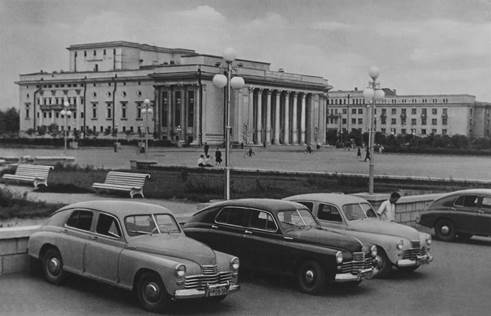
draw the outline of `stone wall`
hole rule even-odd
[[[22,226],[18,227],[0,228],[0,275],[18,272],[25,272],[29,271],[30,265],[30,261],[27,252],[27,242],[30,234],[40,226]]]

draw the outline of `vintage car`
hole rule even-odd
[[[434,228],[436,237],[437,238],[444,241],[452,241],[458,238],[465,240],[469,239],[474,235],[491,236],[491,189],[470,189],[450,193],[444,195],[432,202],[428,208],[420,216],[418,223],[426,227]]]
[[[374,272],[376,253],[376,247],[369,247],[356,238],[339,233],[323,230],[316,219],[305,206],[297,203],[270,199],[240,199],[215,203],[193,215],[183,226],[186,235],[203,242],[215,249],[236,255],[241,259],[241,268],[296,277],[300,290],[309,293],[317,293],[323,290],[326,284],[332,282],[348,282],[356,285],[362,280],[371,277]]]
[[[414,271],[423,264],[431,262],[433,258],[430,252],[431,238],[429,234],[420,232],[411,227],[393,222],[382,221],[365,214],[374,212],[369,202],[356,196],[331,193],[315,193],[288,197],[284,200],[295,201],[307,206],[318,219],[323,227],[354,236],[377,246],[380,266],[378,276],[383,277],[389,274],[393,266],[406,271]]]
[[[203,297],[217,301],[240,288],[238,284],[239,258],[215,251],[202,243],[185,236],[175,218],[169,210],[157,205],[136,202],[107,200],[82,202],[65,206],[53,214],[45,225],[31,235],[28,244],[28,254],[32,257],[40,260],[44,275],[47,281],[58,285],[62,282],[67,272],[76,274],[130,290],[134,290],[143,308],[150,311],[164,311],[172,300]]]

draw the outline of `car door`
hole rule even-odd
[[[337,230],[346,230],[347,228],[345,222],[341,213],[339,209],[335,205],[327,203],[318,203],[317,207],[314,213],[321,222],[322,226]]]
[[[450,218],[455,224],[457,231],[473,233],[476,233],[476,229],[481,226],[480,222],[481,216],[478,212],[481,198],[477,195],[474,194],[460,195],[454,202],[454,208],[455,212],[447,215],[451,217]]]
[[[124,249],[125,242],[121,232],[121,227],[117,218],[111,215],[104,213],[98,213],[97,223],[95,227],[95,232],[88,241],[85,249],[84,260],[84,270],[86,274],[94,278],[100,279],[112,283],[119,282],[118,275],[118,269],[121,251]]]
[[[284,262],[288,249],[285,248],[285,241],[272,214],[266,211],[261,210],[251,209],[248,226],[245,231],[246,237],[245,250],[251,257],[251,262],[257,270],[272,271],[276,273],[282,273],[287,266]]]
[[[480,206],[477,212],[478,214],[476,215],[478,219],[476,229],[476,234],[485,235],[491,235],[491,196],[482,196],[481,199]]]
[[[89,239],[93,234],[91,230],[93,222],[94,214],[91,210],[86,210],[74,209],[64,225],[63,233],[58,241],[58,245],[65,269],[77,273],[83,273],[83,268],[84,252]]]
[[[211,226],[207,240],[210,247],[217,250],[234,255],[239,257],[243,266],[251,266],[250,262],[251,258],[250,254],[245,251],[245,231],[249,220],[250,212],[247,208],[232,206],[224,206],[217,214],[212,225]]]

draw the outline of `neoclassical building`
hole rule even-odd
[[[44,128],[65,130],[65,118],[60,114],[66,100],[73,115],[66,119],[69,133],[77,132],[83,137],[139,137],[146,128],[158,139],[167,139],[173,142],[184,141],[193,144],[221,144],[224,140],[224,115],[225,89],[216,88],[212,82],[213,76],[226,70],[222,57],[198,53],[193,50],[161,47],[122,41],[72,45],[67,48],[70,62],[68,71],[40,72],[20,75],[18,82],[20,97],[20,122],[21,134],[34,135]],[[326,143],[327,94],[331,87],[325,78],[270,70],[270,63],[241,59],[237,59],[233,64],[233,74],[244,78],[246,85],[231,95],[231,142],[260,145],[277,144],[287,144]],[[149,99],[153,111],[150,116],[146,110],[145,99]]]
[[[463,94],[415,95],[398,95],[394,89],[384,89],[386,98],[376,103],[375,118],[375,127],[376,131],[387,134],[411,134],[419,136],[424,136],[432,134],[451,135],[463,135],[477,137],[490,136],[490,117],[491,103],[477,102],[475,96]],[[329,96],[329,108],[327,118],[327,129],[335,129],[339,132],[349,132],[355,129],[365,132],[369,130],[369,113],[368,104],[363,95],[363,91],[356,88],[351,90],[330,91]]]

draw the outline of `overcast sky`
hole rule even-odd
[[[85,1],[51,0],[0,0],[0,108],[18,105],[18,88],[14,83],[20,73],[68,69],[67,47],[72,44],[120,40],[170,47],[190,48],[202,53],[221,55],[225,47],[235,47],[240,58],[271,62],[271,69],[283,68],[288,72],[316,75],[326,77],[336,90],[341,89],[364,88],[369,80],[367,72],[371,65],[379,66],[381,86],[397,89],[398,94],[412,94],[465,93],[475,95],[478,100],[491,102],[491,0],[321,0],[317,1],[271,0],[248,1],[244,0],[189,1],[151,0],[89,0]]]

